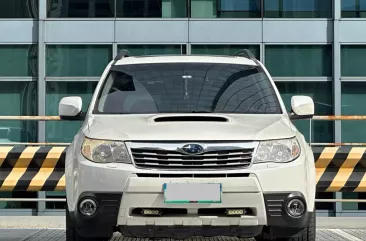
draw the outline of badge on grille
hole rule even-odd
[[[183,146],[181,150],[185,153],[188,154],[199,154],[203,153],[204,150],[203,146],[202,146],[198,144],[187,144]]]

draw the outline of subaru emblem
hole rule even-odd
[[[201,145],[197,144],[187,144],[182,147],[182,151],[188,154],[199,154],[203,152],[204,150],[204,149]]]

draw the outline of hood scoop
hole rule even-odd
[[[229,121],[227,118],[219,116],[166,116],[162,117],[158,117],[154,119],[154,122],[227,122]]]

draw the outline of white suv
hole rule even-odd
[[[122,51],[106,68],[97,86],[87,112],[82,112],[82,101],[80,97],[67,97],[61,100],[58,111],[63,120],[84,120],[82,127],[67,150],[66,158],[67,226],[67,241],[94,240],[107,240],[117,231],[126,237],[157,238],[185,238],[195,236],[221,236],[254,237],[258,240],[288,240],[315,241],[315,168],[313,154],[308,144],[292,123],[293,119],[311,118],[314,113],[314,104],[311,98],[304,96],[293,96],[291,113],[287,112],[274,82],[264,66],[246,49],[233,56],[153,56],[131,57],[127,51]]]

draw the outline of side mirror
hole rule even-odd
[[[291,119],[310,119],[313,117],[314,113],[314,103],[311,97],[305,96],[293,96],[291,100],[291,109],[292,107],[291,115]]]
[[[82,99],[79,97],[66,97],[62,98],[59,104],[59,115],[61,119],[68,120],[81,120],[85,119],[82,113]]]

